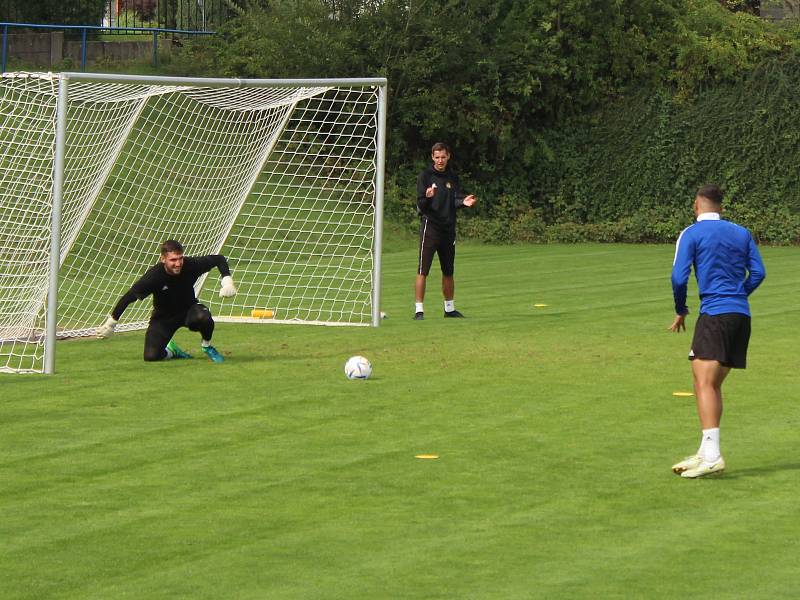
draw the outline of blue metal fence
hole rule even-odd
[[[89,31],[96,31],[106,33],[116,32],[121,33],[136,33],[152,35],[152,62],[155,67],[158,63],[158,35],[213,35],[215,31],[203,31],[161,28],[135,27],[122,27],[79,25],[53,25],[0,22],[2,30],[2,72],[6,72],[8,56],[8,41],[9,29],[17,28],[22,29],[76,31],[81,35],[81,71],[86,71],[87,47],[87,35]]]

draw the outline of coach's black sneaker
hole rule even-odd
[[[418,312],[416,312],[414,316],[414,320],[424,320],[424,312],[420,311]]]
[[[444,313],[444,317],[447,318],[465,318],[465,317],[462,313],[457,310],[452,310],[454,311],[445,311]]]

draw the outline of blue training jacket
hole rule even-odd
[[[749,231],[745,228],[729,221],[721,220],[718,213],[703,213],[697,217],[697,222],[684,229],[677,241],[671,279],[676,313],[685,315],[689,312],[686,303],[687,287],[691,269],[694,265],[701,305],[700,313],[715,315],[726,313],[738,313],[750,316],[748,297],[761,283],[765,277],[765,268],[757,247]]]

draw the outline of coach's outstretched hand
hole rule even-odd
[[[115,332],[115,328],[118,322],[118,321],[111,316],[109,316],[103,324],[97,328],[96,333],[97,337],[103,339],[110,337]]]
[[[221,281],[221,288],[219,293],[220,297],[224,298],[228,297],[232,297],[236,295],[237,291],[231,276],[224,276]]]

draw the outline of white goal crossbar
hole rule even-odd
[[[215,272],[198,281],[196,292],[218,321],[378,326],[380,322],[380,285],[386,125],[386,82],[385,78],[274,80],[164,77],[75,73],[5,73],[0,82],[0,371],[54,373],[56,339],[91,335],[134,280],[158,260],[158,247],[165,239],[179,239],[189,255],[224,254],[230,262],[239,291],[235,298],[219,299]],[[148,322],[149,301],[129,306],[117,331],[144,328]]]

